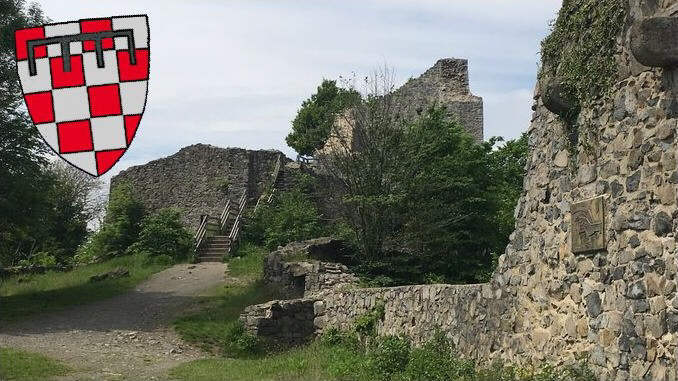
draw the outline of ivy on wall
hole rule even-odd
[[[542,68],[540,75],[547,75],[560,78],[569,96],[582,106],[588,104],[606,93],[616,80],[617,65],[614,57],[617,51],[616,38],[621,33],[627,13],[626,1],[621,0],[565,0],[557,18],[552,24],[552,33],[544,39],[541,46]]]
[[[596,144],[590,141],[595,132],[576,125],[577,118],[582,107],[588,106],[594,101],[607,94],[617,79],[617,64],[615,57],[617,50],[617,38],[622,31],[628,11],[626,1],[622,0],[564,0],[557,18],[552,24],[552,33],[542,41],[541,51],[542,65],[539,75],[541,80],[545,77],[557,79],[562,87],[562,95],[573,107],[560,116],[566,126],[569,139],[568,145],[572,156],[576,157],[576,146],[581,144],[586,151],[593,151]]]

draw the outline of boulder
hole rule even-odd
[[[630,42],[632,52],[637,61],[644,65],[652,67],[663,67],[668,68],[678,66],[678,37],[678,18],[674,17],[651,17],[638,22],[633,25],[631,29]]]

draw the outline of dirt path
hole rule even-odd
[[[156,274],[133,291],[110,299],[46,315],[0,327],[0,345],[28,350],[63,360],[79,371],[61,380],[166,380],[166,371],[177,364],[205,356],[200,351],[183,343],[170,327],[171,319],[184,309],[200,295],[224,281],[226,265],[217,263],[206,263],[194,265],[180,264]]]

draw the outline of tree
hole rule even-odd
[[[41,243],[42,250],[47,252],[54,256],[57,262],[62,263],[75,254],[78,248],[86,239],[88,232],[87,226],[90,221],[99,215],[103,206],[98,195],[103,184],[100,179],[92,177],[58,159],[50,164],[47,170],[52,182],[46,192],[49,208],[42,217],[41,221],[46,228],[45,235]]]
[[[0,0],[0,180],[0,256],[0,264],[12,264],[17,260],[16,256],[36,245],[36,239],[43,227],[39,221],[49,207],[49,203],[45,196],[47,190],[51,183],[50,177],[44,170],[47,160],[45,156],[46,148],[39,137],[29,118],[21,107],[23,101],[14,61],[14,33],[16,29],[44,23],[45,19],[36,3],[27,8],[22,0]]]
[[[376,258],[381,255],[384,242],[393,231],[396,223],[395,207],[402,197],[402,189],[398,189],[396,179],[393,175],[402,161],[400,145],[404,130],[396,118],[393,79],[391,72],[386,68],[365,80],[365,100],[356,103],[341,116],[343,123],[351,129],[351,137],[347,139],[337,139],[337,148],[317,156],[322,169],[330,174],[328,188],[339,194],[333,198],[343,200],[345,218],[355,231],[360,252],[364,258]],[[333,135],[341,137],[342,133],[339,123],[332,123]]]
[[[302,155],[312,155],[315,151],[323,146],[328,138],[335,120],[342,111],[359,100],[361,96],[356,91],[341,88],[336,85],[336,81],[330,80],[323,80],[316,93],[302,103],[301,107],[292,123],[292,131],[286,138],[287,144]]]
[[[443,110],[432,108],[414,121],[405,121],[397,117],[398,94],[393,92],[392,78],[386,69],[367,79],[364,99],[344,112],[339,119],[352,130],[351,136],[334,140],[337,146],[318,155],[319,167],[328,182],[325,188],[335,193],[333,199],[341,200],[341,210],[357,237],[359,272],[373,278],[381,278],[383,284],[404,283],[419,283],[430,280],[467,283],[479,281],[491,270],[494,255],[504,250],[513,224],[513,209],[521,190],[526,151],[525,139],[507,142],[503,147],[495,148],[498,138],[478,144],[456,120],[450,120]],[[339,123],[334,123],[332,135],[340,136]]]
[[[494,224],[497,228],[498,232],[498,237],[497,242],[493,250],[496,253],[502,253],[508,243],[508,237],[513,232],[515,225],[514,211],[523,188],[528,149],[527,134],[523,133],[520,138],[513,140],[506,141],[503,146],[493,151],[490,156],[491,173],[493,174],[494,182],[493,186],[495,190],[496,202],[498,206]],[[502,139],[495,139],[492,143],[500,141]]]
[[[404,155],[407,159],[401,163],[397,177],[400,185],[404,190],[405,196],[401,203],[400,215],[402,219],[401,233],[406,246],[418,253],[426,264],[425,272],[442,275],[448,280],[466,282],[474,281],[476,275],[491,264],[491,253],[496,244],[498,232],[493,222],[497,209],[494,194],[494,178],[491,171],[490,156],[492,143],[477,144],[458,122],[446,119],[443,110],[432,109],[410,126],[403,143]]]

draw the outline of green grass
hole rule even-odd
[[[114,296],[126,292],[151,275],[163,269],[168,266],[149,262],[146,255],[134,255],[114,258],[104,262],[80,267],[68,272],[49,272],[41,274],[13,276],[0,282],[0,321],[9,321],[14,320],[38,313],[55,311],[76,305],[84,304]],[[90,283],[89,278],[94,275],[110,271],[118,267],[124,267],[129,270],[130,276],[117,279]]]
[[[330,373],[342,374],[342,369],[349,369],[359,360],[359,356],[353,351],[347,348],[339,347],[334,348],[315,342],[307,346],[296,348],[280,353],[259,358],[239,359],[227,358],[199,360],[183,364],[171,371],[171,376],[183,380],[194,380],[211,381],[224,380],[234,381],[305,380],[330,380]]]
[[[240,314],[247,306],[266,302],[277,298],[278,294],[275,290],[265,286],[262,280],[262,265],[266,250],[244,243],[235,254],[241,256],[232,258],[229,262],[229,275],[235,277],[238,281],[228,283],[214,290],[211,296],[203,298],[200,302],[202,308],[197,312],[177,319],[174,323],[174,328],[185,341],[195,344],[205,350],[222,355],[244,357],[254,354],[259,350],[259,343],[252,337],[246,334],[238,319]]]
[[[49,377],[66,375],[72,370],[59,361],[37,354],[9,348],[0,348],[0,379],[9,381],[12,380],[20,381],[27,380],[25,381],[40,379]]]
[[[461,381],[594,381],[593,373],[584,366],[580,365],[556,368],[547,365],[535,367],[517,368],[496,363],[486,367],[477,366],[471,361],[455,356],[448,345],[441,347],[434,339],[421,348],[411,349],[406,340],[398,337],[380,338],[365,346],[346,334],[339,342],[333,342],[324,337],[308,345],[258,358],[219,358],[198,360],[180,365],[170,372],[171,376],[180,380],[223,381],[276,381],[289,380],[312,381]]]

